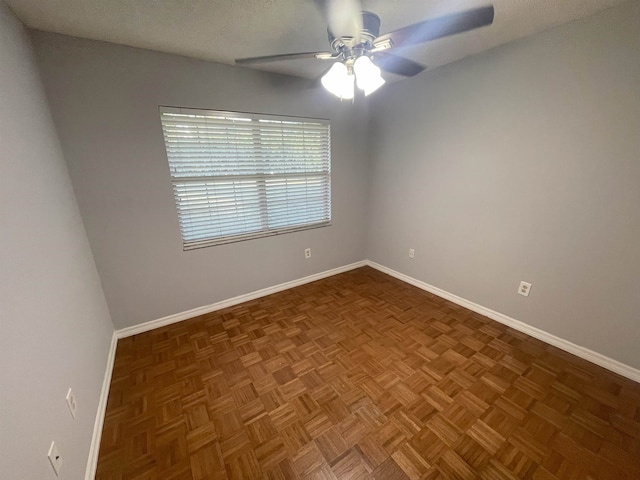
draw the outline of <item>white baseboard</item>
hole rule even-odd
[[[124,338],[175,323],[201,315],[233,306],[252,300],[295,287],[338,274],[364,266],[368,263],[365,259],[364,260],[329,270],[284,283],[245,294],[204,306],[171,315],[165,317],[129,327],[124,328],[116,331],[117,338]]]
[[[107,402],[114,365],[115,355],[118,337],[115,331],[112,337],[107,359],[107,363],[100,396],[95,420],[93,433],[85,475],[85,480],[94,480],[96,472],[100,445],[104,421],[106,412]]]
[[[584,347],[578,345],[520,321],[498,312],[416,279],[369,260],[366,260],[367,265],[391,276],[457,304],[528,335],[593,363],[636,382],[640,382],[640,370]]]

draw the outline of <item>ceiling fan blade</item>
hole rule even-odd
[[[458,13],[441,16],[398,29],[378,37],[374,42],[374,47],[387,45],[388,46],[397,47],[417,44],[439,38],[464,32],[492,24],[494,17],[494,6],[486,6]]]
[[[374,54],[373,59],[374,64],[381,68],[383,70],[396,74],[408,77],[414,76],[420,73],[426,69],[426,67],[406,58],[383,52],[378,52]]]
[[[336,57],[336,55],[329,52],[304,52],[300,53],[295,53],[253,57],[235,59],[235,63],[240,65],[247,64],[261,63],[308,58],[314,58],[323,60],[328,59],[332,59]]]

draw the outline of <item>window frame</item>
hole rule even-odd
[[[332,225],[331,133],[330,121],[326,119],[247,112],[240,112],[184,107],[159,106],[160,117],[166,156],[174,195],[174,200],[184,251],[232,243],[330,226]],[[317,153],[323,160],[323,170],[319,171],[266,173],[266,168],[257,173],[228,175],[220,174],[200,175],[193,177],[175,175],[177,166],[172,163],[164,118],[165,114],[201,115],[222,117],[253,122],[293,122],[296,129],[307,123],[317,129],[319,125],[326,128],[326,133],[321,137],[327,141]],[[260,198],[260,202],[252,207],[259,209],[260,229],[245,231],[239,234],[210,236],[200,239],[190,238],[185,226],[188,208],[181,208],[180,199],[180,188],[186,189],[185,184],[210,184],[212,189],[215,182],[243,180],[255,180],[256,193]],[[315,181],[320,183],[321,200],[311,205],[323,211],[322,220],[269,228],[270,209],[282,208],[283,202],[268,201],[267,181],[272,180],[286,182],[296,178],[302,179],[306,182]],[[254,141],[252,152],[247,158],[261,164],[265,162],[265,158],[259,153],[264,147],[264,140],[259,138]],[[262,133],[259,127],[255,127],[254,138]],[[234,198],[236,207],[246,205]],[[286,158],[285,152],[278,158]],[[217,144],[227,147],[231,144]],[[205,192],[209,187],[201,187]],[[308,184],[304,184],[307,193]]]

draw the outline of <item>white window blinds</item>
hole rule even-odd
[[[161,107],[160,111],[167,154],[184,248],[186,250],[328,225],[331,219],[330,170],[330,124],[325,120],[295,118],[277,116],[179,108]]]

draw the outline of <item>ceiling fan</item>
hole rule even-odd
[[[325,6],[329,25],[327,29],[331,52],[314,52],[292,53],[236,59],[235,64],[250,64],[309,58],[334,62],[330,69],[324,74],[321,80],[324,87],[339,98],[350,100],[355,96],[355,83],[367,96],[385,83],[381,75],[381,70],[408,77],[417,75],[427,67],[411,60],[388,52],[393,49],[418,44],[439,38],[461,33],[492,24],[494,17],[494,9],[492,5],[470,9],[465,11],[436,17],[380,35],[380,18],[372,12],[362,11],[358,0],[326,0]]]

